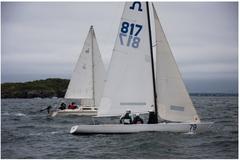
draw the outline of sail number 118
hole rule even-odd
[[[122,24],[121,31],[120,35],[119,33],[120,41],[121,45],[125,45],[129,47],[130,46],[134,48],[138,48],[140,41],[141,40],[139,36],[138,38],[138,35],[140,32],[142,28],[142,25],[131,23],[130,25],[128,22],[124,21]],[[123,42],[126,41],[125,43]]]

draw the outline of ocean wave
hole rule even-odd
[[[38,136],[44,134],[41,132],[39,133],[31,133],[28,135],[33,136]]]
[[[182,134],[186,135],[194,135],[198,133],[195,132],[187,132]]]
[[[16,116],[28,116],[26,114],[22,113],[13,113],[5,112],[0,115],[5,116],[13,116],[11,115]]]
[[[33,125],[22,125],[24,126],[19,126],[16,128],[25,129],[34,129],[36,127]]]
[[[63,132],[57,131],[53,131],[49,133],[54,134],[58,134]]]
[[[30,133],[29,136],[34,136],[47,135],[51,134],[51,135],[63,133],[64,132],[58,131],[54,131],[50,132],[44,132],[34,133]]]
[[[0,115],[5,116],[9,116],[11,114],[7,112],[5,112]]]
[[[223,139],[225,140],[212,140],[206,143],[202,143],[198,145],[192,147],[205,147],[220,146],[228,146],[233,144],[233,145],[238,143],[238,140],[229,140]]]
[[[16,113],[13,115],[18,116],[25,116],[23,117],[28,116],[26,114],[22,113]]]

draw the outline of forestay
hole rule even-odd
[[[167,120],[171,121],[188,122],[200,122],[199,118],[194,107],[186,89],[182,79],[178,68],[165,35],[161,25],[154,6],[153,7],[155,24],[156,36],[156,75],[157,96],[158,104],[158,113],[161,118]]]
[[[153,91],[150,52],[148,29],[147,20],[146,3],[140,2],[127,2],[125,5],[119,28],[117,37],[113,51],[109,68],[107,80],[105,84],[104,93],[100,105],[98,112],[98,116],[111,116],[123,114],[127,109],[131,109],[133,113],[134,112],[138,112],[143,113],[148,111],[153,103]]]
[[[84,103],[88,103],[88,105],[91,101],[97,105],[98,105],[103,91],[104,84],[105,70],[104,65],[102,61],[100,53],[93,28],[94,27],[91,27],[88,34],[84,44],[83,48],[79,57],[71,78],[67,91],[65,95],[65,98],[70,99],[82,99],[83,104]]]

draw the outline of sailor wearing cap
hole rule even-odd
[[[126,114],[123,114],[120,118],[120,123],[123,124],[132,124],[132,119],[131,110],[129,109],[127,109],[125,113]]]

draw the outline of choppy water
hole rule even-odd
[[[68,117],[57,117],[53,119],[47,117],[45,112],[38,111],[50,104],[52,105],[57,103],[60,99],[2,99],[1,104],[1,158],[91,158],[159,158],[157,159],[166,158],[238,158],[238,97],[219,97],[207,96],[203,97],[193,96],[192,99],[200,116],[203,121],[211,121],[215,122],[213,130],[205,133],[192,135],[180,133],[170,133],[150,132],[134,134],[114,135],[107,135],[101,134],[77,136],[69,134],[70,126],[81,123],[92,124],[92,119],[88,117],[78,117],[74,116]]]

